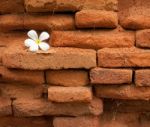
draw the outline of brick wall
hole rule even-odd
[[[1,0],[0,3],[0,127],[149,127],[150,125],[150,46],[150,0]],[[24,41],[27,37],[27,31],[33,29],[39,32],[44,31],[49,32],[50,36],[49,43],[51,47],[47,52],[39,51],[35,53],[29,52],[24,45]]]

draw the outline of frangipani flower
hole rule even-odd
[[[51,47],[45,42],[43,41],[47,40],[50,36],[47,32],[42,32],[38,38],[38,36],[37,32],[34,30],[30,30],[27,34],[30,38],[31,39],[26,39],[24,42],[25,46],[30,48],[28,49],[33,52],[35,52],[39,50],[39,48],[44,51],[46,51]]]

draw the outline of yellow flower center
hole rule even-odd
[[[41,42],[38,38],[35,42],[38,44],[42,43]]]

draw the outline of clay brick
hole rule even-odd
[[[54,119],[53,123],[54,127],[76,127],[74,126],[79,127],[98,127],[100,126],[99,119],[98,117],[90,116],[82,116],[80,117],[73,117],[75,118],[71,117],[58,117],[54,118]]]
[[[96,98],[89,103],[53,103],[43,99],[19,99],[15,100],[13,104],[14,110],[14,115],[17,116],[25,116],[23,117],[30,116],[36,116],[51,115],[55,115],[72,116],[89,115],[98,115],[102,113],[103,111],[103,105],[101,100]]]
[[[135,84],[138,86],[150,86],[150,70],[148,69],[144,69],[140,70],[136,70],[135,73]]]
[[[77,12],[75,16],[76,27],[77,26],[79,28],[98,28],[96,27],[105,28],[116,28],[118,24],[118,17],[116,12],[110,11],[94,10],[83,10],[78,12]]]
[[[98,49],[106,47],[130,47],[134,46],[135,36],[134,38],[134,33],[130,32],[119,32],[108,30],[109,31],[104,30],[106,31],[101,30],[101,31],[66,31],[53,31],[51,37],[52,35],[51,39],[50,44],[55,47],[70,47],[87,48]]]
[[[7,69],[6,67],[0,66],[0,73],[2,77],[3,80],[7,82],[13,81],[11,82],[17,82],[25,84],[35,84],[35,85],[39,84],[43,84],[45,82],[44,79],[44,72],[40,71],[31,71],[27,70],[11,69]]]
[[[148,50],[139,49],[134,47],[132,48],[117,48],[119,49],[115,48],[109,49],[110,48],[100,49],[98,52],[98,66],[103,67],[150,67],[150,51]]]
[[[99,86],[101,85],[95,87],[96,93],[96,94],[98,97],[107,98],[119,99],[134,100],[150,100],[150,88],[146,87],[137,87],[133,85],[129,85],[119,86],[115,85],[117,86],[113,85],[115,86]]]
[[[132,81],[132,70],[126,69],[111,69],[99,68],[95,68],[90,71],[90,75],[91,83],[94,84],[118,84],[131,83]]]
[[[22,84],[6,83],[0,83],[0,89],[2,98],[3,97],[11,98],[12,99],[16,99],[25,98],[29,99],[36,98],[34,99],[38,98],[41,98],[43,92],[43,88],[42,85],[32,85]]]
[[[12,101],[8,98],[6,98],[0,97],[0,116],[3,116],[12,115],[11,102]]]
[[[46,75],[47,83],[55,85],[68,86],[83,86],[88,84],[89,82],[88,76],[88,72],[83,70],[73,70],[69,69],[71,70],[50,70],[46,72]]]
[[[1,0],[0,3],[0,14],[13,13],[20,13],[24,12],[24,0]]]
[[[29,52],[27,48],[26,50],[25,48],[20,42],[16,42],[16,44],[10,46],[7,50],[3,56],[3,65],[9,68],[16,68],[33,70],[37,70],[54,69],[60,69],[65,68],[63,69],[74,68],[83,68],[88,69],[96,66],[96,51],[88,49],[67,48],[52,48],[48,51],[47,52],[41,51],[39,51],[35,53]]]
[[[150,1],[146,0],[129,0],[131,1],[124,0],[120,0],[119,3],[119,15],[120,23],[124,28],[131,29],[145,29],[150,28],[150,11],[149,7],[150,5]]]
[[[2,65],[2,59],[4,52],[6,48],[4,47],[0,47],[0,65]]]
[[[140,30],[136,32],[136,46],[140,47],[149,48],[150,48],[150,35],[149,37],[150,33],[150,29],[146,29],[148,30]]]
[[[55,102],[90,102],[92,99],[92,91],[90,87],[66,87],[56,86],[52,86],[48,88],[48,100]]]
[[[24,18],[24,28],[27,29],[45,30],[70,30],[74,29],[75,25],[74,21],[74,17],[72,15],[62,14],[48,15],[38,14],[40,15],[35,15],[31,14],[33,15],[25,15]]]
[[[83,6],[83,9],[92,9],[101,10],[116,11],[118,10],[118,0],[85,0],[85,2]]]
[[[0,123],[1,127],[52,127],[52,122],[51,118],[47,118],[47,119],[43,117],[36,117],[35,118],[33,117],[24,118],[26,117],[20,117],[8,116],[6,117],[0,117]]]
[[[0,31],[16,30],[24,29],[23,28],[23,15],[12,14],[8,14],[6,15],[0,15],[0,29],[1,27]]]
[[[89,9],[106,10],[113,10],[117,11],[118,7],[118,3],[117,0],[93,0],[95,1],[87,0],[68,0],[70,1],[66,0],[25,0],[25,5],[27,12],[50,12],[54,11],[57,12],[68,11],[72,12],[81,10],[82,9]]]

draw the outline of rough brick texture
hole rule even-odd
[[[150,100],[150,88],[144,87],[136,87],[132,85],[119,86],[115,85],[117,86],[97,86],[95,87],[96,93],[97,96],[100,97],[109,98],[120,99],[135,100]]]
[[[62,87],[56,86],[52,86],[48,88],[48,100],[55,102],[90,102],[92,99],[92,92],[91,88],[87,87]]]
[[[135,73],[135,84],[138,86],[150,86],[150,70],[148,69],[145,69],[141,70],[136,70]]]
[[[88,69],[96,66],[96,51],[92,50],[84,49],[63,48],[51,48],[48,52],[44,52],[40,51],[36,53],[32,53],[30,52],[21,45],[16,48],[18,49],[11,47],[3,56],[3,65],[9,68],[17,68],[35,70],[56,69],[60,69],[65,68],[65,69],[72,68],[84,68]]]
[[[122,32],[107,30],[109,31],[103,31],[105,30],[99,31],[100,30],[96,31],[53,31],[52,33],[52,37],[50,43],[52,46],[57,47],[72,47],[83,48],[87,48],[98,49],[108,47],[131,47],[134,45],[135,37],[134,39],[134,34],[131,32]]]
[[[34,116],[52,115],[56,115],[71,116],[89,115],[100,115],[102,113],[103,109],[103,105],[102,100],[95,98],[89,103],[53,103],[49,101],[42,99],[19,99],[15,100],[13,104],[14,108],[14,112],[15,116],[29,117]]]
[[[77,26],[79,28],[98,28],[96,27],[105,28],[116,28],[118,24],[118,17],[116,12],[110,11],[93,10],[83,10],[78,12],[77,12],[75,16],[76,27]]]
[[[98,51],[98,66],[103,67],[150,67],[150,50],[146,50],[137,48],[112,48],[114,49],[104,48],[106,49],[102,49]]]
[[[108,1],[102,0],[97,0],[93,1],[89,0],[68,0],[70,1],[66,0],[43,0],[45,1],[41,0],[37,1],[38,0],[25,0],[26,11],[27,10],[29,12],[45,12],[56,11],[60,12],[65,11],[69,11],[73,12],[76,11],[83,9],[95,9],[99,10],[103,9],[110,10],[117,10],[118,8],[118,1],[116,0],[106,0]]]
[[[88,85],[89,81],[88,76],[88,72],[84,70],[50,70],[46,72],[46,78],[48,83],[53,85],[68,86],[81,86]]]
[[[118,84],[131,83],[132,81],[132,70],[122,69],[109,69],[99,68],[95,68],[91,70],[90,73],[90,79],[92,84]]]
[[[99,119],[98,117],[88,116],[84,116],[82,117],[77,117],[73,118],[69,117],[56,117],[53,122],[54,127],[72,127],[76,126],[81,127],[98,127],[100,126]]]

